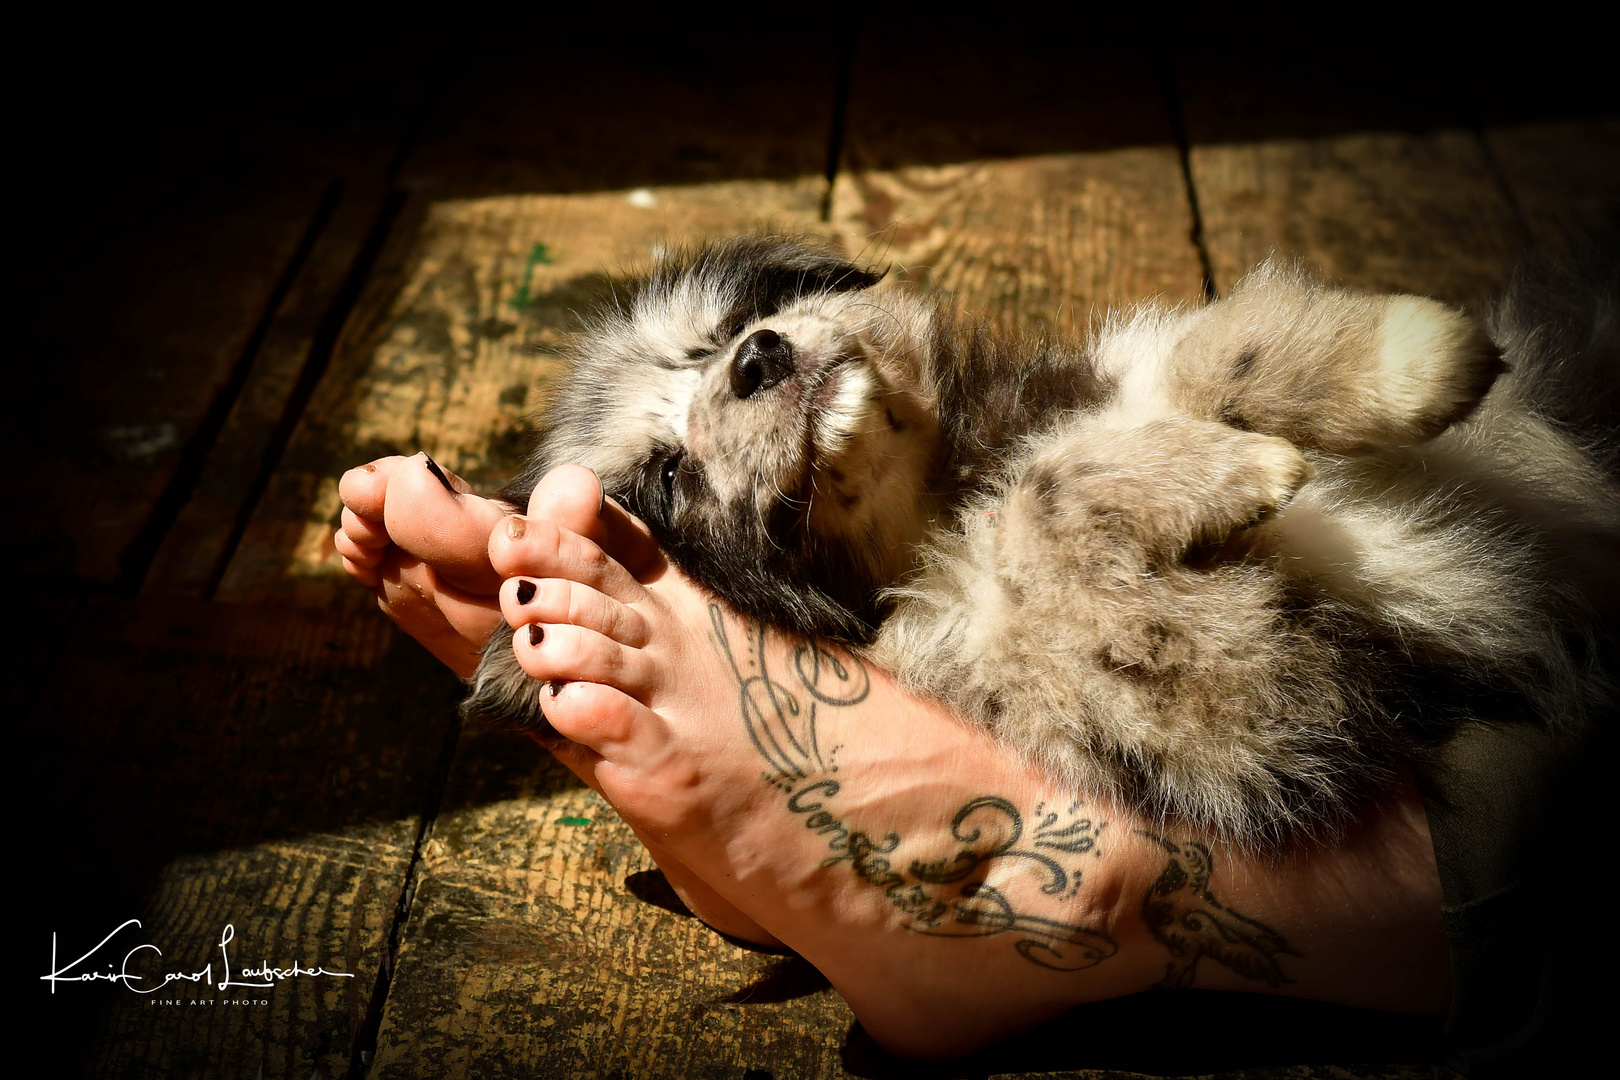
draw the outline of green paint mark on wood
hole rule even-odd
[[[531,286],[533,272],[536,265],[550,265],[554,262],[544,243],[536,243],[531,250],[526,261],[522,283],[515,295],[507,301],[510,307],[521,310],[532,304]]]
[[[564,816],[556,819],[555,823],[564,825],[577,826],[587,825],[591,823],[591,819],[579,817]]]

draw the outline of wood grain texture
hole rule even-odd
[[[834,218],[848,248],[918,286],[952,291],[961,309],[1003,330],[1083,335],[1100,309],[1158,296],[1174,304],[1199,298],[1202,284],[1197,251],[1191,240],[1192,220],[1178,158],[1173,148],[1145,148],[882,170],[856,170],[841,175],[834,190]]]
[[[77,956],[129,918],[141,919],[98,958],[114,964],[139,943],[157,945],[163,958],[137,953],[135,969],[194,972],[213,961],[215,983],[224,977],[218,947],[226,924],[235,925],[234,966],[301,963],[354,974],[352,979],[296,979],[259,994],[267,1006],[195,1005],[233,996],[189,981],[181,994],[145,995],[106,985],[60,985],[55,996],[35,1000],[41,1031],[69,1055],[87,1052],[93,1077],[252,1076],[257,1062],[271,1075],[341,1075],[373,1019],[371,1005],[387,966],[389,939],[433,776],[442,765],[458,684],[379,619],[149,600],[83,602],[23,704],[23,792],[40,821],[17,840],[39,879],[21,900],[30,936],[58,933],[63,961]],[[152,1005],[152,997],[185,999],[183,1006]]]
[[[1117,48],[1106,25],[1078,26],[1059,16],[1037,28],[995,24],[944,15],[924,26],[877,18],[864,25],[854,48],[843,167],[834,188],[833,216],[847,247],[921,287],[952,290],[962,308],[1004,330],[1084,333],[1096,309],[1157,295],[1178,302],[1200,295],[1201,273],[1165,89],[1146,50]]]
[[[1191,172],[1203,218],[1203,231],[1217,288],[1224,292],[1249,268],[1271,255],[1305,258],[1331,279],[1359,289],[1415,292],[1477,308],[1500,290],[1525,242],[1524,229],[1472,133],[1442,130],[1429,135],[1378,133],[1228,145],[1193,145],[1190,157]]]
[[[319,350],[331,346],[329,322],[342,317],[345,285],[366,254],[368,241],[388,208],[388,189],[381,174],[386,162],[373,161],[368,172],[335,192],[338,202],[321,229],[308,256],[267,327],[237,397],[201,467],[193,490],[166,532],[140,587],[148,595],[207,597],[222,571],[238,524],[269,457],[279,449],[275,441],[299,403],[295,400],[307,368],[325,361]]]
[[[230,377],[320,202],[326,178],[306,173],[245,194],[234,204],[160,207],[149,219],[97,222],[98,234],[82,238],[84,257],[61,292],[32,314],[42,323],[32,406],[23,422],[33,467],[18,478],[32,511],[7,531],[12,563],[27,572],[110,584],[120,578],[124,553],[142,529],[218,391]]]
[[[366,165],[397,153],[421,96],[411,48],[397,49],[384,59],[345,39],[286,41],[269,32],[236,36],[224,50],[202,48],[145,20],[110,38],[79,29],[56,36],[76,51],[59,69],[75,73],[24,111],[33,203],[23,228],[23,333],[30,362],[20,388],[29,408],[5,433],[33,464],[18,479],[32,510],[6,531],[11,564],[74,587],[113,583],[132,593],[162,534],[146,535],[160,501],[208,448],[217,411],[244,362],[334,181],[354,180]]]
[[[292,841],[178,858],[166,865],[143,912],[142,927],[125,931],[105,950],[115,963],[134,945],[148,941],[163,950],[161,960],[150,953],[136,957],[129,970],[140,972],[151,992],[120,994],[98,1034],[86,1074],[95,1077],[180,1076],[199,1079],[253,1076],[257,1067],[267,1076],[347,1075],[357,1041],[364,1037],[368,1007],[386,970],[387,947],[415,838],[414,821],[348,828],[338,835],[300,837]],[[217,987],[219,982],[264,983],[254,972],[266,966],[288,970],[295,966],[337,974],[302,975],[276,982],[272,988]],[[180,982],[157,990],[164,972],[198,973],[207,967],[209,983]]]
[[[330,539],[339,511],[337,477],[346,469],[382,455],[425,451],[483,491],[495,490],[513,474],[527,451],[535,387],[558,374],[557,349],[578,315],[605,295],[616,272],[647,263],[657,246],[762,226],[797,232],[815,230],[824,184],[818,176],[794,181],[747,181],[566,196],[540,195],[434,202],[421,207],[419,221],[384,264],[344,331],[330,369],[312,400],[220,586],[221,599],[370,607],[370,595],[343,575]]]
[[[1571,239],[1596,232],[1620,232],[1620,120],[1609,118],[1516,125],[1487,129],[1486,142],[1537,244],[1557,251]]]
[[[489,734],[469,734],[460,746],[446,801],[424,851],[410,918],[378,1042],[373,1078],[608,1077],[740,1077],[753,1068],[781,1077],[843,1077],[838,1048],[853,1019],[841,998],[803,961],[731,945],[691,917],[664,909],[644,850],[609,807],[536,746]]]

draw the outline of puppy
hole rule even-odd
[[[995,732],[1081,791],[1112,796],[1250,848],[1327,834],[1458,724],[1477,716],[1578,724],[1609,701],[1620,500],[1586,433],[1559,421],[1560,403],[1587,401],[1577,369],[1614,359],[1613,339],[1551,355],[1546,336],[1504,324],[1513,372],[1481,326],[1435,300],[1334,290],[1287,264],[1263,264],[1222,299],[1200,307],[1144,308],[1108,319],[1088,342],[1002,338],[959,316],[947,297],[917,293],[808,240],[744,236],[669,254],[589,322],[574,346],[571,375],[546,408],[540,448],[505,497],[521,505],[544,472],[565,461],[592,467],[609,495],[646,521],[676,564],[742,612],[799,633],[840,641]],[[539,696],[502,633],[487,648],[465,711],[483,719],[542,726]]]

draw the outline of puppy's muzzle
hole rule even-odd
[[[731,366],[730,381],[734,396],[739,399],[746,399],[779,383],[793,371],[791,346],[777,333],[768,329],[760,329],[751,334],[739,345]]]

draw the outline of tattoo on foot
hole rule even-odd
[[[869,674],[857,658],[805,642],[796,647],[791,664],[798,688],[776,681],[767,667],[764,626],[752,622],[745,656],[736,654],[718,607],[709,606],[718,647],[729,663],[739,686],[741,715],[751,740],[767,767],[765,782],[787,794],[786,809],[802,818],[805,827],[826,839],[831,854],[820,864],[827,869],[846,862],[861,881],[881,890],[912,932],[934,936],[968,938],[1013,933],[1019,954],[1036,965],[1061,972],[1090,968],[1116,953],[1115,939],[1101,930],[1019,912],[1007,896],[984,880],[992,862],[1015,859],[1034,868],[1044,879],[1039,891],[1060,900],[1072,899],[1082,884],[1082,859],[1100,857],[1098,841],[1108,824],[1082,816],[1079,802],[1057,811],[1037,804],[1029,828],[1015,804],[990,794],[963,803],[950,820],[949,835],[958,847],[954,854],[929,862],[914,860],[901,869],[889,858],[903,842],[897,833],[874,834],[849,828],[828,805],[842,788],[835,778],[837,747],[822,748],[816,734],[817,707],[847,707],[863,701],[869,690]]]
[[[1274,988],[1292,980],[1283,974],[1277,958],[1283,955],[1300,957],[1281,934],[1264,924],[1224,907],[1208,889],[1214,862],[1209,848],[1198,842],[1173,843],[1151,833],[1138,833],[1164,850],[1169,861],[1144,898],[1142,912],[1150,932],[1172,954],[1164,978],[1154,985],[1160,988],[1185,988],[1193,985],[1199,958],[1207,956],[1245,978],[1261,981]]]

